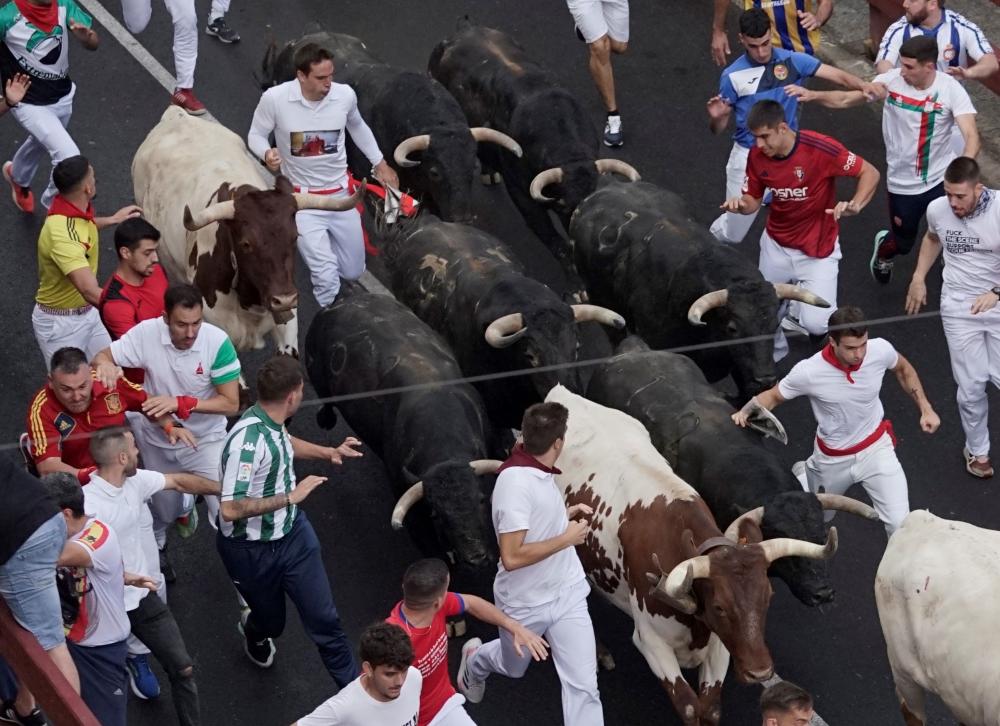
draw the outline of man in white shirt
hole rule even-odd
[[[957,399],[961,421],[966,438],[963,454],[968,473],[979,478],[990,478],[994,473],[989,453],[987,382],[1000,386],[1000,262],[1000,191],[982,186],[978,164],[972,159],[960,156],[948,166],[944,179],[945,197],[934,200],[927,209],[928,229],[921,246],[905,302],[907,314],[915,314],[927,303],[926,277],[938,256],[943,253],[944,263],[940,310],[954,377],[958,386]]]
[[[384,159],[373,134],[358,110],[356,93],[347,85],[333,82],[334,66],[330,52],[314,43],[307,43],[295,53],[296,78],[266,90],[256,108],[247,141],[249,149],[273,172],[280,172],[291,181],[296,192],[342,196],[349,195],[345,131],[372,164],[372,174],[383,184],[398,188],[398,177]],[[340,279],[357,280],[365,270],[365,250],[360,215],[356,208],[344,211],[301,210],[297,213],[298,249],[310,272],[314,295],[322,307],[332,303],[340,289]],[[277,146],[272,148],[267,138],[273,133]]]
[[[754,397],[731,417],[738,426],[745,427],[750,413],[759,408],[771,410],[784,401],[807,395],[818,425],[813,454],[804,462],[798,462],[793,469],[807,491],[843,494],[856,482],[863,485],[890,537],[909,512],[906,476],[894,452],[895,438],[890,420],[883,418],[884,410],[879,395],[885,372],[890,369],[920,409],[920,428],[928,434],[936,431],[941,422],[926,397],[915,369],[889,342],[881,338],[869,339],[864,314],[858,307],[841,307],[829,317],[830,341],[821,351],[798,363],[777,385]]]
[[[413,658],[412,646],[406,632],[397,625],[381,622],[369,626],[362,635],[359,650],[363,673],[312,712],[296,721],[293,726],[417,726],[422,680],[421,672],[411,665]]]
[[[518,623],[548,642],[562,686],[563,721],[566,726],[601,726],[604,722],[597,682],[596,643],[586,599],[590,589],[575,547],[583,542],[589,529],[588,523],[574,518],[593,514],[588,505],[567,506],[555,479],[555,464],[563,449],[569,411],[559,403],[547,402],[532,405],[524,414],[521,427],[523,440],[500,468],[492,499],[492,518],[498,538],[501,559],[494,585],[495,606]],[[485,644],[477,637],[464,643],[457,679],[458,689],[472,704],[482,701],[486,679],[492,672],[515,678],[522,677],[532,659],[528,653],[518,654],[511,632],[500,629],[500,637]]]

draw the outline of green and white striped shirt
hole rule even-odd
[[[249,498],[259,499],[290,493],[296,487],[291,440],[285,427],[274,422],[257,404],[245,412],[231,430],[223,448],[221,463],[221,501],[232,501]],[[279,539],[290,532],[297,514],[297,507],[293,504],[266,514],[228,522],[220,518],[221,533],[228,538],[265,542]]]

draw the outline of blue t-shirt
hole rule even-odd
[[[720,82],[720,95],[734,108],[736,129],[733,137],[735,142],[746,148],[752,148],[755,140],[746,125],[747,115],[754,104],[762,100],[775,100],[784,107],[787,122],[793,130],[797,130],[797,99],[785,93],[784,86],[800,83],[802,79],[814,76],[822,62],[811,55],[773,47],[771,60],[763,65],[754,63],[745,53],[723,71]]]

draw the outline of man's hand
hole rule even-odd
[[[133,218],[141,216],[143,210],[138,205],[132,204],[119,209],[116,213],[107,218],[108,224],[119,224],[127,219]]]
[[[720,205],[720,209],[734,213],[744,213],[745,209],[743,197],[739,196],[728,199]]]
[[[733,413],[730,417],[736,425],[743,428],[747,427],[750,416],[756,411],[762,408],[756,397],[752,397],[740,410]]]
[[[122,368],[112,363],[108,363],[102,362],[95,367],[95,374],[98,380],[108,389],[114,389],[117,381],[124,376]]]
[[[175,425],[170,432],[166,434],[167,438],[172,445],[180,443],[187,447],[197,450],[197,439],[189,429]]]
[[[800,26],[807,31],[815,30],[820,28],[821,24],[813,13],[801,11],[797,11]]]
[[[907,291],[905,303],[905,311],[909,316],[918,313],[923,306],[927,304],[927,293],[925,281],[916,278],[912,278]]]
[[[989,291],[977,297],[972,306],[970,312],[973,314],[983,313],[993,309],[997,304],[1000,299],[995,293]]]
[[[940,418],[933,409],[927,411],[922,413],[920,419],[920,428],[926,433],[933,433],[940,427]]]
[[[98,44],[99,38],[96,32],[91,28],[71,20],[68,23],[68,28],[79,41],[87,48],[92,49],[96,48]]]
[[[573,520],[581,514],[588,517],[593,514],[593,508],[586,504],[580,503],[578,504],[574,504],[567,508],[567,516],[569,520]]]
[[[967,70],[966,68],[959,66],[949,66],[945,71],[947,74],[960,81],[964,81],[968,79]]]
[[[576,546],[584,543],[586,536],[590,529],[589,523],[578,520],[571,520],[563,536],[567,541],[570,546]]]
[[[159,585],[157,580],[151,577],[143,575],[126,572],[124,574],[124,581],[125,585],[134,587],[145,588],[152,592],[157,592]]]
[[[792,84],[784,87],[784,92],[789,96],[796,98],[801,102],[806,103],[815,100],[816,96],[815,92],[812,90],[799,85]]]
[[[21,73],[17,73],[7,80],[4,92],[4,97],[8,107],[12,107],[21,102],[31,84],[31,80],[30,76]]]
[[[310,475],[301,480],[289,495],[289,501],[293,504],[299,504],[306,499],[315,488],[327,481],[327,477],[321,476]]]
[[[337,465],[343,465],[343,458],[355,458],[362,457],[363,453],[354,449],[363,443],[354,437],[347,437],[341,445],[337,447],[325,447],[324,452],[330,463]]]
[[[861,211],[861,207],[854,200],[838,202],[833,209],[825,209],[826,214],[831,214],[835,220],[839,220],[843,217],[856,215]]]
[[[547,659],[549,644],[540,636],[531,631],[520,624],[515,622],[508,631],[514,636],[513,644],[515,651],[519,657],[525,657],[522,648],[526,648],[535,661],[542,661]]]
[[[158,395],[149,397],[143,402],[141,406],[143,413],[152,418],[156,418],[177,412],[178,402],[175,396]]]
[[[281,164],[281,159],[277,148],[269,148],[264,155],[264,162],[266,166],[271,172],[276,173],[279,171]]]
[[[715,95],[706,102],[706,110],[710,117],[714,119],[720,119],[727,115],[731,110],[730,105],[727,100],[720,95]]]
[[[878,100],[884,100],[888,94],[887,87],[881,83],[864,82],[860,90],[867,100],[871,102]]]
[[[399,181],[397,173],[387,163],[384,159],[372,169],[375,179],[379,181],[384,186],[390,186],[397,189],[399,188]]]
[[[728,40],[728,36],[725,30],[713,28],[711,43],[711,51],[713,59],[717,66],[721,67],[725,65],[727,60],[727,56],[731,54],[731,50]]]

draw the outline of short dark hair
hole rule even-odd
[[[756,102],[751,108],[748,114],[746,124],[747,128],[752,131],[764,128],[775,129],[782,123],[787,121],[784,108],[776,101],[769,99]]]
[[[361,635],[359,651],[361,662],[367,662],[373,669],[379,666],[387,666],[405,671],[413,662],[413,648],[409,637],[405,631],[397,625],[382,621],[370,625]]]
[[[82,365],[89,365],[86,355],[81,349],[73,347],[64,347],[57,350],[52,356],[49,369],[50,373],[60,372],[68,374],[73,374],[77,372]]]
[[[742,13],[739,18],[739,32],[746,37],[753,38],[759,38],[771,33],[771,22],[770,18],[766,12],[760,8],[756,7],[747,10]]]
[[[549,450],[557,439],[564,438],[567,429],[568,411],[562,404],[555,402],[541,402],[533,405],[526,410],[523,416],[521,428],[524,451],[532,455],[540,455]]]
[[[415,610],[422,610],[431,606],[436,598],[440,596],[447,586],[449,579],[449,571],[447,565],[439,558],[425,558],[416,561],[409,566],[404,573],[402,583],[402,589],[406,606]]]
[[[798,686],[788,681],[781,681],[766,688],[761,695],[760,704],[761,713],[766,714],[770,712],[787,713],[794,709],[808,709],[813,707],[813,699],[809,692]]]
[[[915,59],[918,63],[937,62],[938,56],[938,48],[936,38],[932,35],[919,35],[911,37],[902,43],[899,50],[899,55],[903,57]]]
[[[187,309],[191,309],[203,306],[203,300],[201,292],[193,285],[186,283],[179,283],[170,286],[167,290],[164,296],[164,305],[165,311],[168,317],[174,308],[179,306]]]
[[[263,402],[273,403],[282,401],[304,381],[300,364],[296,359],[288,355],[276,355],[265,362],[258,371],[256,381],[258,399]]]
[[[859,308],[855,306],[844,306],[839,308],[829,317],[828,324],[830,330],[829,335],[838,344],[843,336],[862,337],[868,333],[868,326],[865,320],[865,313]]]
[[[316,43],[307,43],[294,52],[293,60],[296,70],[308,76],[312,66],[327,60],[333,61],[334,57],[333,53],[329,50]]]
[[[57,471],[44,475],[40,479],[49,497],[56,503],[60,510],[65,509],[70,509],[74,516],[79,517],[85,515],[84,496],[82,488],[76,476],[66,471]]]
[[[150,239],[158,242],[161,236],[159,231],[149,222],[139,217],[134,217],[125,220],[118,225],[114,233],[114,244],[119,257],[123,248],[134,251],[143,239]]]
[[[75,191],[86,176],[90,167],[90,163],[87,158],[81,155],[75,155],[62,160],[55,165],[52,172],[53,183],[60,194],[66,194]]]
[[[956,184],[969,182],[976,184],[980,182],[981,175],[979,166],[976,160],[969,157],[961,156],[956,158],[950,163],[946,169],[944,179],[947,183]]]
[[[98,466],[104,466],[110,463],[113,458],[125,448],[125,435],[130,430],[124,426],[109,426],[94,431],[91,435],[89,446],[91,456]]]

